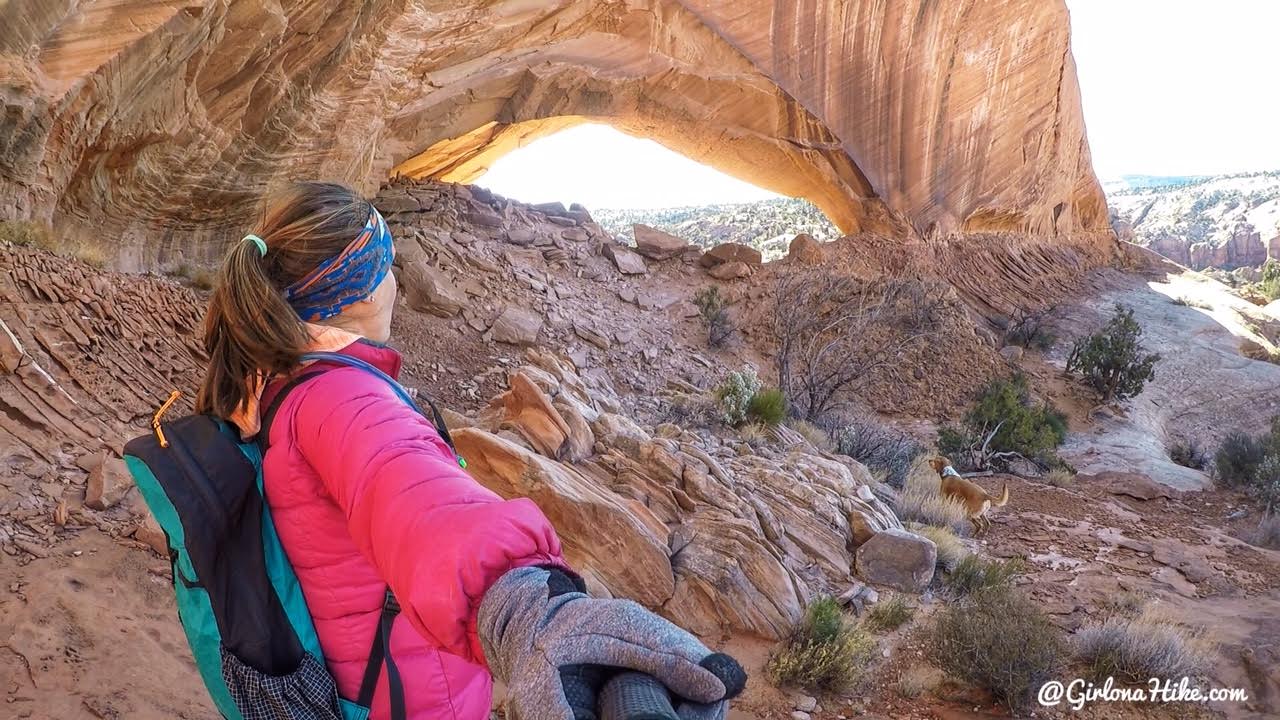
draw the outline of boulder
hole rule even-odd
[[[636,253],[621,245],[610,243],[606,243],[603,248],[604,255],[611,259],[618,270],[624,274],[633,275],[646,274],[648,270],[643,259]]]
[[[457,315],[467,300],[465,293],[453,285],[442,272],[430,266],[424,261],[416,261],[406,266],[400,275],[400,279],[407,304],[414,310],[446,318]]]
[[[615,596],[630,598],[650,608],[661,607],[673,597],[675,581],[665,535],[656,534],[664,526],[640,503],[623,498],[574,468],[556,462],[482,430],[467,428],[453,434],[459,453],[468,460],[468,472],[484,486],[506,499],[530,498],[556,529],[569,564],[579,571],[591,574]]]
[[[1024,350],[1022,347],[1015,345],[1009,345],[1002,348],[1000,353],[1007,361],[1016,363],[1021,360],[1024,355]]]
[[[751,265],[760,265],[764,261],[761,252],[748,246],[738,243],[724,243],[711,248],[702,255],[700,261],[703,267],[713,267],[720,264],[732,262],[739,262]]]
[[[808,233],[800,233],[795,236],[789,246],[787,260],[803,264],[822,264],[825,260],[825,254],[821,244]]]
[[[738,261],[733,261],[716,265],[707,272],[713,277],[722,280],[730,280],[748,277],[751,273],[751,267],[746,263]]]
[[[513,306],[507,306],[489,330],[493,339],[499,342],[517,345],[532,345],[536,343],[543,323],[543,318],[536,313]]]
[[[387,215],[402,212],[417,212],[421,210],[420,202],[412,196],[404,192],[382,192],[375,200],[375,205],[382,214]]]
[[[85,506],[97,510],[106,510],[120,501],[134,485],[132,478],[122,460],[114,457],[107,457],[90,473],[84,502]]]
[[[869,540],[858,547],[856,554],[856,568],[858,573],[866,582],[890,587],[905,592],[922,592],[933,578],[937,557],[937,546],[927,538],[900,529],[890,529],[878,533]]]
[[[654,260],[664,260],[672,258],[682,253],[689,246],[685,241],[675,236],[644,224],[634,224],[633,229],[637,250],[640,254]]]
[[[506,232],[505,237],[506,241],[511,244],[521,246],[527,246],[532,245],[535,241],[535,233],[531,230],[527,228],[512,228]]]

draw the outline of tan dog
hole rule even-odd
[[[946,457],[934,457],[929,464],[939,473],[941,481],[941,492],[946,497],[955,499],[962,503],[965,508],[968,519],[974,524],[976,531],[990,527],[990,520],[984,516],[992,505],[999,507],[1006,505],[1009,499],[1009,490],[1006,482],[999,500],[995,500],[979,485],[960,476]]]

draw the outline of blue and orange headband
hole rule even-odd
[[[327,319],[339,314],[347,307],[371,295],[384,279],[392,264],[394,256],[393,239],[385,221],[376,209],[371,208],[370,215],[361,232],[341,253],[323,262],[310,273],[283,290],[285,299],[304,321],[315,321]],[[263,251],[266,245],[255,236],[246,236]]]

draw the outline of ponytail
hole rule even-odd
[[[204,323],[204,345],[210,364],[196,400],[196,411],[228,419],[249,406],[251,383],[258,379],[287,373],[296,367],[310,339],[306,325],[284,298],[283,289],[303,278],[325,260],[339,254],[363,228],[373,206],[345,186],[324,183],[295,183],[272,195],[253,234],[261,241],[248,237],[229,248]]]

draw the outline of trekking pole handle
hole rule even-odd
[[[609,669],[599,666],[579,666],[562,672],[561,679],[563,690],[573,713],[574,720],[678,720],[667,688],[650,675],[626,670],[609,677]]]

